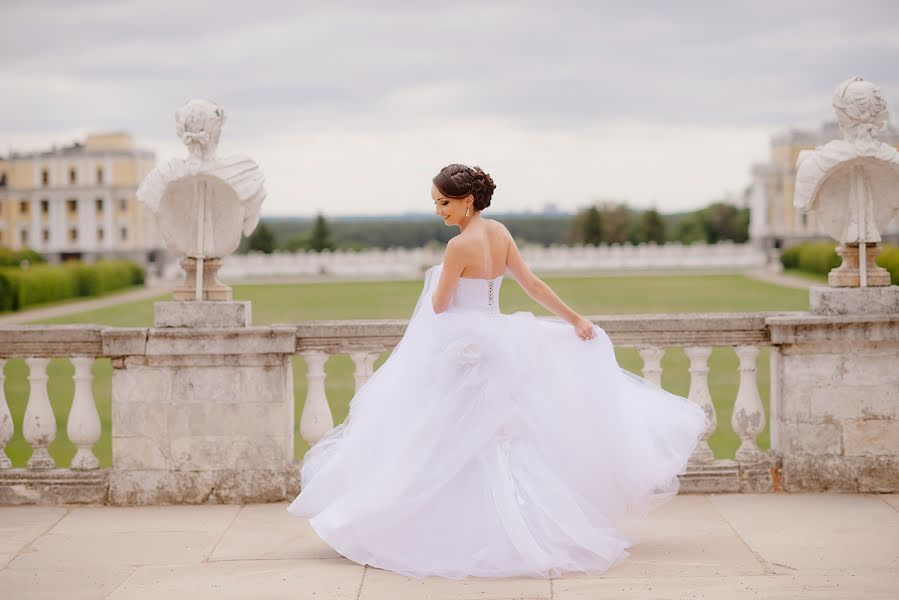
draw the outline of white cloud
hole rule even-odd
[[[173,110],[191,97],[208,97],[222,104],[229,114],[222,146],[255,157],[266,170],[271,193],[264,209],[267,214],[368,213],[420,210],[433,172],[448,162],[478,162],[496,176],[497,206],[539,209],[547,201],[571,209],[598,197],[614,197],[668,211],[700,205],[746,185],[751,164],[766,157],[768,135],[786,126],[815,126],[831,116],[830,95],[838,82],[856,73],[880,84],[893,106],[899,106],[899,5],[889,1],[853,3],[815,1],[732,3],[461,1],[445,4],[398,1],[322,3],[259,0],[253,3],[186,0],[178,2],[20,2],[4,4],[5,35],[0,38],[0,76],[6,92],[0,96],[0,148],[30,149],[68,142],[94,130],[129,130],[162,159],[181,153],[172,131]]]
[[[564,129],[526,129],[491,119],[458,122],[425,130],[389,128],[382,130],[331,129],[304,133],[299,129],[288,129],[279,135],[254,137],[250,150],[266,170],[270,194],[266,207],[267,214],[310,214],[320,210],[328,214],[374,214],[432,210],[429,193],[431,179],[443,165],[454,162],[480,165],[492,175],[498,186],[492,210],[538,210],[550,201],[568,209],[583,206],[599,198],[621,199],[642,207],[654,205],[667,212],[704,204],[728,191],[737,191],[748,181],[748,166],[753,158],[765,155],[769,133],[763,128],[704,128],[635,122],[591,125],[575,132]]]

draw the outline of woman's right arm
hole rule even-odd
[[[578,337],[585,340],[594,338],[593,324],[571,308],[544,282],[532,272],[524,260],[513,238],[507,231],[509,243],[507,251],[506,266],[518,283],[531,298],[562,319],[574,326]]]

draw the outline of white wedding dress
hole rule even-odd
[[[597,326],[595,339],[582,342],[568,323],[527,313],[501,314],[498,302],[502,276],[492,280],[460,278],[448,310],[435,315],[430,301],[443,264],[428,269],[423,290],[402,341],[351,401],[349,416],[306,453],[301,470],[301,492],[287,510],[308,520],[323,541],[351,560],[411,576],[554,576],[566,571],[601,572],[628,555],[629,540],[614,527],[621,517],[644,512],[677,493],[678,478],[708,423],[703,410],[689,400],[667,392],[618,366],[609,337]]]

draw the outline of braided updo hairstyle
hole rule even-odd
[[[471,194],[474,199],[473,203],[475,210],[480,211],[490,205],[493,192],[496,187],[490,175],[486,173],[479,167],[471,167],[460,164],[450,164],[442,169],[431,181],[444,196],[451,198],[463,198]]]

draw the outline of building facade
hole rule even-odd
[[[797,157],[802,150],[811,150],[832,140],[843,138],[836,122],[827,122],[817,131],[791,130],[772,137],[770,159],[768,163],[752,165],[752,182],[749,192],[750,220],[750,240],[764,248],[774,250],[806,241],[819,239],[830,240],[830,236],[819,227],[815,215],[801,212],[793,206]],[[881,234],[885,242],[899,243],[899,220],[894,219]],[[899,130],[890,126],[878,136],[880,140],[899,148]]]
[[[140,263],[154,262],[160,257],[164,247],[159,236],[154,216],[136,200],[136,190],[141,181],[154,166],[155,158],[153,151],[136,148],[131,135],[124,133],[89,134],[84,142],[34,153],[13,153],[0,159],[0,245],[14,249],[30,248],[43,254],[51,262],[73,258],[91,261],[100,258],[128,258]]]

